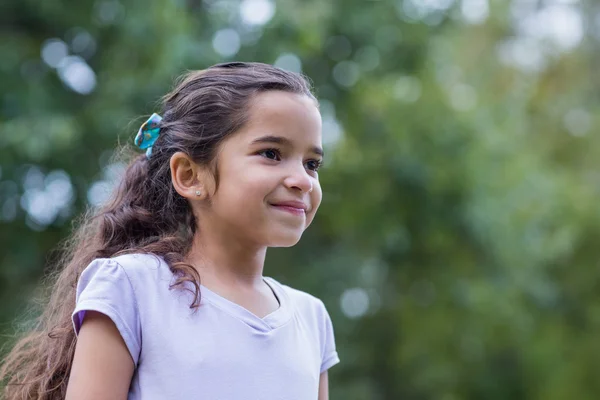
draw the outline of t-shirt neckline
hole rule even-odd
[[[279,301],[279,307],[269,314],[262,318],[259,317],[245,308],[236,303],[225,298],[200,284],[200,293],[201,299],[205,300],[227,313],[240,320],[255,330],[266,333],[274,330],[284,325],[291,317],[289,297],[282,286],[274,278],[264,276],[263,279],[270,287],[275,294]]]

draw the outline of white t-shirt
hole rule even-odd
[[[201,305],[195,310],[189,308],[194,296],[180,287],[169,289],[174,277],[165,261],[156,255],[130,254],[109,259],[95,259],[83,272],[78,282],[76,307],[73,313],[74,330],[77,334],[87,310],[99,311],[112,319],[123,337],[136,366],[128,396],[130,400],[200,399],[213,400],[317,400],[320,373],[339,362],[331,320],[322,301],[311,295],[284,285],[271,278],[264,278],[279,299],[280,307],[263,319],[201,285]]]

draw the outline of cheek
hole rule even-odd
[[[322,200],[322,192],[320,186],[315,186],[313,193],[311,193],[311,203],[313,208],[312,209],[308,217],[309,217],[309,222],[312,221],[312,220],[317,212],[319,207]]]
[[[219,200],[223,206],[233,213],[245,212],[249,209],[260,205],[263,203],[269,187],[265,179],[261,179],[259,171],[248,169],[236,171],[236,173],[226,177],[222,181],[222,186],[219,190]]]
[[[320,204],[322,200],[323,195],[322,188],[320,184],[320,181],[317,179],[314,184],[314,189],[313,193],[310,193],[314,196],[310,199],[316,203],[314,204]]]

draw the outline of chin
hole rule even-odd
[[[298,234],[283,233],[272,238],[269,242],[270,243],[268,247],[291,247],[297,244],[300,240],[302,235]]]

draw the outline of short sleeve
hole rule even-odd
[[[141,348],[141,327],[135,293],[127,273],[119,263],[110,259],[96,259],[90,263],[82,273],[77,285],[76,298],[76,305],[72,317],[75,334],[78,334],[83,322],[86,311],[95,311],[106,315],[113,321],[121,335],[130,353],[135,365],[137,365]]]
[[[333,325],[330,317],[323,303],[321,301],[323,319],[321,336],[323,339],[323,343],[322,358],[320,372],[322,373],[331,367],[340,362],[336,349]]]

